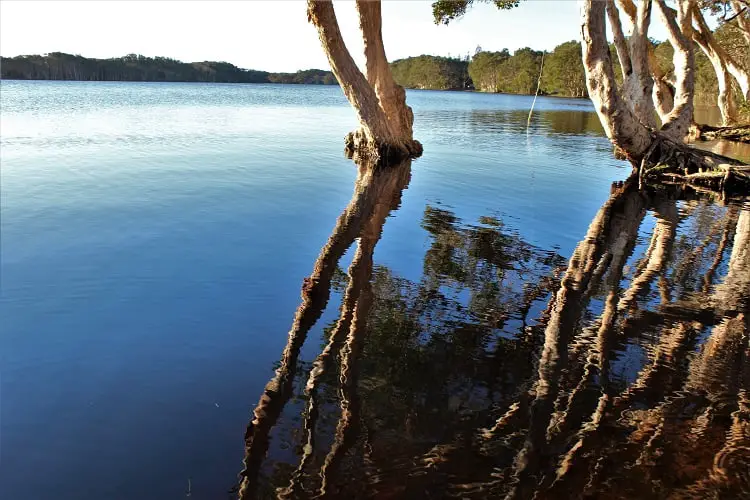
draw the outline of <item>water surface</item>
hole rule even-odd
[[[308,86],[2,81],[2,389],[0,494],[5,498],[199,498],[309,496],[401,498],[528,496],[538,487],[552,495],[654,496],[705,491],[747,492],[747,388],[748,206],[740,200],[722,204],[689,192],[641,193],[626,182],[631,167],[615,159],[588,100],[539,98],[530,130],[525,129],[531,97],[410,90],[408,99],[415,112],[415,134],[426,147],[423,158],[380,172],[343,157],[343,136],[355,126],[354,115],[337,88]]]

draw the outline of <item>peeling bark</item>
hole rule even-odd
[[[697,29],[694,35],[694,39],[708,58],[713,66],[717,78],[718,86],[718,96],[717,101],[722,117],[722,125],[727,126],[734,124],[737,120],[737,109],[733,97],[730,78],[730,73],[727,64],[727,55],[715,40],[711,31],[700,13],[696,7],[695,17],[697,22]]]
[[[724,73],[728,73],[732,75],[739,85],[744,99],[750,101],[750,77],[747,71],[732,58],[716,40],[711,30],[697,6],[694,6],[693,13],[698,28],[694,33],[694,40],[699,44],[711,61],[717,72],[717,78],[719,78],[720,92],[721,93],[722,77],[719,76],[719,71],[716,67],[718,62]],[[703,48],[705,43],[708,48]],[[729,92],[731,92],[731,86],[729,86]]]
[[[633,71],[631,75],[624,80],[624,88],[625,98],[630,101],[635,114],[644,125],[653,130],[657,128],[654,104],[652,98],[652,92],[654,83],[649,65],[648,50],[650,43],[647,35],[651,17],[651,0],[641,0],[638,5],[633,30],[628,42],[630,48],[631,62]]]
[[[674,87],[668,80],[666,76],[657,63],[653,45],[647,42],[646,47],[648,62],[648,68],[653,81],[651,98],[655,109],[658,114],[662,124],[666,122],[667,117],[674,107]],[[628,17],[631,23],[635,26],[638,18],[638,8],[632,0],[617,0],[618,5]],[[619,24],[619,15],[616,21],[610,16],[610,23],[612,26],[615,44],[617,44],[617,36],[616,30],[622,33],[621,25],[616,28],[614,24]],[[613,11],[617,9],[612,5]],[[622,74],[626,74],[624,70]]]

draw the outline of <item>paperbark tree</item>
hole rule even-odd
[[[380,1],[357,1],[360,25],[365,45],[367,78],[359,69],[344,43],[331,0],[307,0],[308,19],[317,29],[321,43],[334,73],[345,95],[357,113],[361,128],[348,135],[346,141],[347,148],[361,155],[375,157],[383,161],[396,161],[404,158],[420,156],[422,149],[421,143],[413,139],[412,129],[413,115],[405,100],[405,92],[393,80],[385,54],[381,31],[381,12]]]
[[[618,91],[606,36],[605,13],[607,3],[595,0],[582,0],[582,55],[590,96],[608,137],[634,164],[640,164],[643,180],[672,178],[695,183],[705,183],[720,190],[728,189],[733,185],[743,191],[750,187],[749,167],[743,166],[741,162],[703,151],[699,151],[683,145],[682,141],[688,130],[692,119],[694,78],[693,73],[693,59],[689,39],[683,33],[690,33],[691,5],[693,0],[680,0],[677,20],[665,15],[666,7],[663,0],[656,0],[660,13],[667,23],[671,41],[675,47],[675,63],[677,76],[675,88],[675,106],[665,118],[665,123],[658,132],[648,128],[638,117]],[[706,176],[707,171],[716,172]]]

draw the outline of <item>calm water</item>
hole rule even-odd
[[[614,159],[589,101],[540,98],[527,133],[528,97],[421,91],[408,92],[424,157],[378,172],[343,157],[343,136],[355,126],[354,115],[337,88],[304,86],[39,82],[1,82],[2,321],[0,435],[0,497],[12,499],[75,498],[151,499],[180,498],[444,498],[531,497],[537,489],[541,498],[706,496],[713,491],[731,497],[750,496],[750,312],[750,201],[720,203],[689,192],[640,193],[628,178],[630,166]]]

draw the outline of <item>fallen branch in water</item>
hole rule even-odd
[[[735,142],[750,143],[750,124],[746,124],[730,126],[723,126],[717,127],[704,124],[695,124],[691,126],[690,135],[694,140],[708,141],[713,140],[722,139]]]
[[[639,174],[641,185],[664,182],[684,184],[721,194],[750,194],[750,166],[740,161],[707,151],[696,149],[660,136],[655,134],[652,144],[641,161]]]

